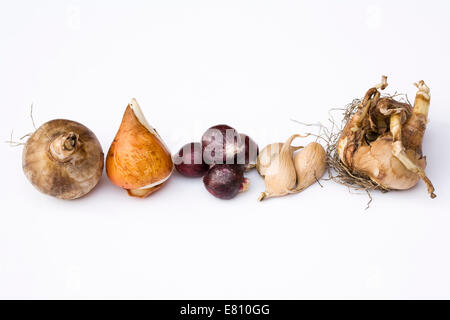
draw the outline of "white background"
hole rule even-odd
[[[374,193],[371,208],[364,211],[368,198],[363,194],[353,194],[341,185],[324,181],[322,189],[317,183],[298,195],[258,203],[256,199],[265,186],[255,171],[248,175],[252,183],[250,190],[230,201],[217,200],[205,190],[202,181],[174,175],[163,189],[144,200],[132,198],[109,182],[105,174],[93,192],[77,201],[62,201],[38,193],[25,178],[21,166],[21,149],[1,144],[0,298],[338,298],[450,298],[449,166],[450,104],[448,76],[450,72],[449,3],[445,1],[132,1],[1,1],[0,6],[0,136],[7,141],[13,128],[15,139],[33,130],[29,114],[32,102],[37,125],[58,117],[80,121],[96,133],[106,153],[120,123],[124,109],[131,98],[136,97],[151,124],[156,127],[173,153],[186,142],[197,141],[208,127],[224,122],[252,136],[262,146],[309,130],[289,120],[327,123],[329,108],[340,107],[363,94],[385,74],[389,76],[388,92],[403,92],[414,98],[413,82],[424,79],[431,89],[430,121],[423,144],[428,161],[427,173],[436,187],[437,199],[430,199],[422,182],[408,192]]]

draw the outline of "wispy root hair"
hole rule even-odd
[[[334,108],[329,110],[328,115],[329,126],[326,126],[321,123],[317,123],[313,124],[305,123],[292,119],[295,122],[308,127],[314,126],[318,128],[318,133],[308,133],[324,143],[327,156],[327,169],[328,177],[323,180],[331,180],[347,187],[350,192],[356,193],[365,192],[369,198],[366,209],[369,208],[372,199],[371,192],[377,190],[388,193],[388,189],[371,180],[368,176],[363,175],[352,172],[340,159],[337,152],[337,147],[339,139],[345,126],[355,113],[362,100],[360,99],[354,99],[353,101],[342,108]],[[395,93],[391,95],[382,95],[391,98],[396,98],[401,101],[410,104],[407,95],[403,94]],[[337,121],[335,117],[336,112],[340,114],[341,120]]]

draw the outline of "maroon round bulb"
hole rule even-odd
[[[175,167],[179,173],[187,177],[203,177],[210,167],[203,161],[202,150],[202,145],[197,142],[192,142],[184,145],[174,157],[174,161]]]
[[[203,156],[205,163],[210,164],[230,164],[235,163],[235,157],[240,150],[240,137],[238,132],[233,128],[227,125],[221,124],[223,125],[217,125],[210,128],[204,133],[201,140],[202,144]]]
[[[247,191],[249,182],[244,176],[244,169],[242,165],[219,164],[212,166],[203,178],[203,181],[206,188],[212,195],[218,198],[226,200],[234,198],[239,192]]]

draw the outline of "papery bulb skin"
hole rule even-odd
[[[170,177],[174,167],[171,155],[168,149],[160,137],[156,130],[151,127],[143,115],[137,102],[134,98],[127,107],[123,116],[122,122],[108,153],[106,163],[106,168],[107,174],[112,183],[128,191],[129,195],[143,198],[160,189],[161,187]]]
[[[316,142],[311,142],[302,149],[295,155],[294,160],[294,164],[297,175],[297,182],[296,191],[300,192],[307,188],[322,177],[326,169],[327,154],[325,150],[322,145]]]
[[[378,139],[369,146],[362,146],[355,152],[353,162],[357,171],[370,177],[370,179],[387,189],[402,190],[406,190],[415,186],[421,178],[415,173],[406,169],[404,165],[396,158],[392,156],[393,147],[392,146],[392,139],[388,134],[384,137]],[[412,150],[408,150],[407,153],[421,169],[425,169],[426,165],[425,158],[420,158]]]
[[[416,82],[417,92],[413,108],[407,103],[396,100],[392,97],[382,97],[378,89],[383,89],[387,86],[386,77],[383,76],[381,84],[369,89],[359,103],[355,112],[347,122],[336,145],[336,151],[338,156],[349,175],[349,180],[366,189],[367,181],[374,181],[373,188],[380,188],[384,190],[406,190],[415,186],[419,180],[423,181],[431,198],[436,198],[434,187],[425,172],[426,160],[422,152],[422,144],[427,122],[430,103],[430,91],[423,81]]]
[[[291,145],[294,139],[302,136],[298,134],[295,134],[290,137],[287,140],[282,146],[280,150],[270,162],[270,165],[264,172],[265,191],[261,193],[258,199],[260,201],[273,197],[283,196],[293,192],[296,182],[296,172],[292,155],[292,147]]]
[[[278,142],[280,143],[273,143],[268,145],[264,148],[262,150],[258,155],[256,164],[256,168],[259,174],[263,177],[265,176],[268,168],[270,168],[271,164],[278,156],[284,143]],[[292,158],[294,152],[304,147],[301,146],[290,146],[290,153]]]
[[[418,155],[423,156],[422,151],[422,147],[423,139],[428,121],[428,117],[430,102],[430,90],[423,80],[420,80],[416,85],[418,89],[415,99],[413,111],[411,116],[408,120],[404,125],[402,129],[402,139],[404,147],[408,150],[409,149],[415,151]]]
[[[104,156],[101,145],[93,132],[83,125],[75,121],[60,119],[46,122],[34,132],[28,140],[23,150],[22,163],[23,171],[30,182],[41,192],[61,199],[70,200],[79,198],[90,192],[98,183],[102,174],[104,165]]]

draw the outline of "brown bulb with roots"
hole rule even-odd
[[[352,173],[360,175],[362,180],[366,177],[385,190],[404,190],[409,189],[416,185],[420,179],[424,182],[431,198],[436,197],[433,185],[425,173],[426,159],[422,153],[422,142],[426,127],[430,101],[430,90],[422,80],[416,83],[417,91],[413,108],[407,103],[397,101],[391,97],[381,97],[380,90],[387,88],[387,78],[383,75],[381,83],[368,90],[353,116],[348,121],[341,134],[336,147],[338,156],[343,165]]]

